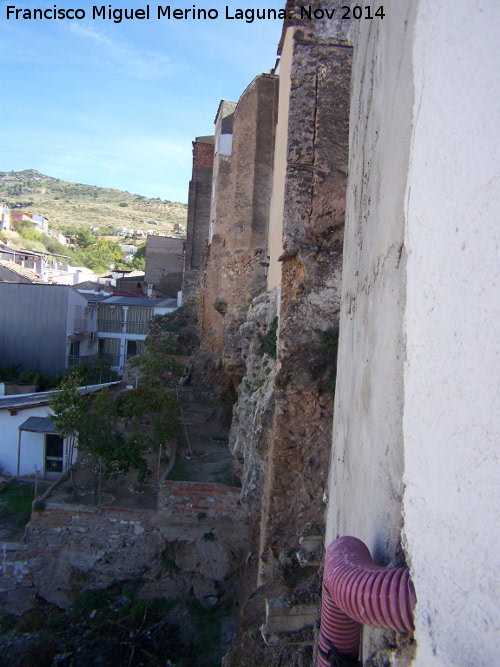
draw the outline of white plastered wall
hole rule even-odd
[[[46,417],[51,416],[50,407],[44,405],[25,409],[18,409],[16,414],[11,415],[8,409],[0,409],[0,465],[8,476],[17,476],[17,466],[19,439],[19,428],[29,417]],[[21,439],[20,468],[19,472],[21,476],[35,475],[35,466],[38,472],[44,471],[45,463],[45,434],[22,431]],[[65,440],[64,457],[64,464],[67,465],[67,445]]]
[[[500,399],[500,205],[498,36],[500,32],[499,2],[402,0],[385,3],[386,19],[377,26],[362,23],[357,37],[353,73],[349,177],[338,372],[326,544],[340,534],[354,534],[365,541],[377,560],[394,563],[399,532],[403,524],[404,551],[417,592],[415,666],[471,666],[500,664]],[[380,631],[364,630],[364,659],[377,647]]]
[[[500,29],[500,4],[494,0],[484,2],[443,0],[438,3],[420,0],[415,27],[413,53],[415,95],[414,128],[408,184],[407,251],[407,298],[405,318],[406,345],[404,426],[405,472],[404,516],[406,548],[418,597],[416,612],[417,665],[500,665],[500,186],[500,80],[498,56]]]
[[[400,545],[403,460],[402,426],[403,410],[403,394],[405,274],[404,233],[405,198],[411,139],[411,121],[413,106],[413,89],[411,71],[411,41],[412,11],[406,2],[393,2],[386,9],[387,16],[371,29],[368,21],[360,23],[360,35],[353,35],[355,45],[351,92],[349,175],[344,243],[338,372],[334,412],[333,443],[330,473],[327,544],[338,535],[350,534],[364,540],[378,561],[384,564],[395,559]]]

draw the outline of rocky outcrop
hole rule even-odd
[[[271,293],[266,292],[254,299],[246,315],[246,319],[238,328],[238,347],[245,362],[245,374],[237,390],[238,399],[233,409],[233,420],[230,435],[230,448],[233,455],[234,470],[242,484],[242,501],[251,505],[253,511],[260,509],[260,501],[264,480],[264,473],[269,447],[268,436],[274,412],[274,383],[276,372],[276,353],[277,295],[275,291]]]

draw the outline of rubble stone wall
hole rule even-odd
[[[332,365],[318,331],[331,331],[339,322],[344,216],[347,176],[351,49],[342,45],[321,43],[297,28],[290,27],[293,42],[291,54],[285,185],[283,212],[283,253],[279,259],[281,263],[281,290],[277,368],[275,384],[275,410],[265,480],[261,527],[261,567],[259,579],[262,584],[273,579],[282,549],[297,545],[304,525],[315,526],[320,535],[324,527],[324,505],[330,455],[333,412],[333,396],[328,385]]]
[[[33,513],[28,528],[25,544],[0,543],[0,612],[21,613],[31,607],[35,594],[63,608],[68,608],[82,591],[93,588],[105,588],[115,583],[142,580],[139,596],[146,598],[161,596],[173,598],[189,596],[191,589],[203,604],[213,605],[231,598],[246,553],[247,533],[242,509],[238,504],[240,490],[222,485],[167,481],[160,490],[160,510],[135,510],[102,507],[101,511],[81,506],[47,506],[44,511]]]
[[[213,483],[183,482],[165,480],[160,487],[158,501],[159,511],[162,515],[174,517],[183,516],[189,518],[203,512],[211,515],[226,514],[237,516],[241,513],[239,502],[241,489]]]

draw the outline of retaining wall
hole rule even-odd
[[[238,504],[240,489],[216,484],[166,481],[159,490],[159,510],[138,510],[109,507],[101,508],[47,503],[43,512],[33,513],[27,528],[25,543],[0,543],[0,612],[21,613],[31,607],[35,593],[61,607],[69,607],[77,595],[89,588],[105,588],[113,583],[142,579],[144,596],[183,597],[193,589],[200,600],[209,597],[213,603],[227,594],[226,580],[232,580],[245,551],[246,537],[242,508]],[[178,567],[165,569],[166,559]]]

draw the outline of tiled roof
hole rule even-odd
[[[0,260],[0,266],[6,269],[19,276],[34,282],[41,282],[38,275],[33,271],[19,265],[12,261]]]

